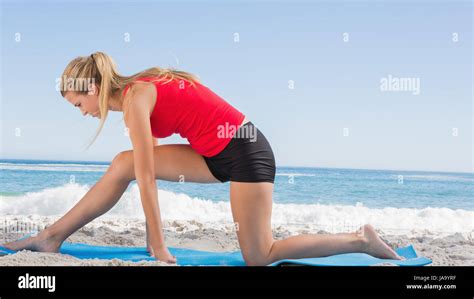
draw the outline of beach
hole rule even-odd
[[[435,266],[474,265],[474,175],[463,173],[447,173],[291,167],[278,167],[275,180],[271,221],[274,239],[280,239],[299,234],[346,233],[355,231],[364,224],[371,224],[393,248],[414,245],[418,254],[432,259]],[[103,162],[19,160],[1,160],[0,165],[2,184],[0,191],[0,240],[12,241],[23,237],[27,232],[40,231],[52,224],[81,200],[104,173],[110,163]],[[184,248],[216,252],[239,250],[229,197],[229,183],[218,184],[177,183],[157,180],[158,197],[166,243],[168,247]],[[70,236],[66,241],[98,245],[145,247],[145,222],[138,185],[132,182],[113,208]],[[0,257],[0,265],[164,265],[159,262],[129,262],[118,260],[81,260],[65,255],[24,251],[11,255]]]
[[[437,235],[419,231],[413,231],[407,235],[386,234],[378,230],[384,240],[393,247],[399,247],[412,244],[418,253],[433,260],[432,266],[474,266],[474,233],[457,233],[445,235]],[[240,250],[234,226],[228,225],[216,224],[185,220],[167,220],[162,223],[167,247],[185,248],[216,252]],[[65,242],[76,242],[94,245],[127,246],[145,247],[145,230],[144,221],[140,219],[116,219],[104,216],[93,221],[70,236]],[[79,259],[71,256],[58,253],[41,253],[24,250],[17,253],[0,257],[0,266],[171,266],[159,261],[150,261],[132,262],[115,259],[110,260],[88,259]],[[328,233],[309,225],[305,227],[300,227],[279,225],[273,227],[273,234],[275,239],[281,239],[293,235],[304,233]],[[32,221],[46,226],[52,224],[59,217],[32,216],[28,217],[20,216],[6,216],[11,223],[18,221],[25,223]],[[17,233],[4,234],[6,240],[18,237]]]

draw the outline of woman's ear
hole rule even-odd
[[[96,95],[98,90],[97,86],[93,83],[89,83],[88,86],[88,95]]]

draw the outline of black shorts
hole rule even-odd
[[[205,160],[211,172],[216,178],[222,182],[234,181],[235,182],[269,182],[274,183],[276,169],[274,155],[269,143],[263,134],[249,121],[239,128],[227,146],[218,154],[212,157],[204,157]]]

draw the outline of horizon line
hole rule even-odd
[[[309,166],[287,165],[277,165],[276,168],[284,168],[282,167],[291,168],[308,168],[327,169],[350,170],[362,170],[360,171],[369,170],[376,171],[409,172],[416,172],[439,173],[464,174],[474,174],[474,170],[468,171],[445,171],[423,170],[418,170],[396,169],[390,169],[368,168],[361,168],[339,167],[317,166]],[[9,160],[26,161],[46,161],[69,162],[90,162],[107,163],[111,164],[111,161],[87,160],[62,160],[40,159],[35,159],[13,158],[0,158],[0,161],[4,160],[5,161]]]

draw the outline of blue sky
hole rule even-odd
[[[118,152],[132,148],[119,113],[111,113],[103,131],[89,151],[82,151],[95,132],[99,120],[83,116],[57,93],[54,82],[71,59],[100,50],[112,55],[122,74],[128,75],[152,66],[173,67],[197,74],[205,84],[245,114],[266,136],[273,148],[278,166],[298,166],[473,172],[472,37],[472,2],[468,1],[290,1],[238,1],[223,3],[216,1],[105,1],[101,2],[73,1],[65,3],[58,1],[2,1],[1,72],[1,158],[110,161]],[[420,95],[415,95],[410,90],[382,91],[380,81],[390,75],[397,78],[414,78],[420,82]],[[164,139],[160,143],[187,143],[178,135]]]

